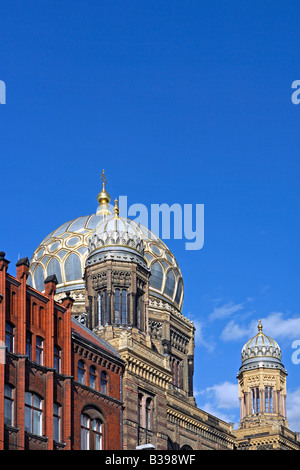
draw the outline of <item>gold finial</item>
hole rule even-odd
[[[109,203],[111,199],[105,188],[106,182],[105,171],[104,168],[101,174],[101,179],[103,183],[102,191],[98,194],[97,199],[99,203],[99,207],[97,211],[97,214],[107,215],[111,213],[110,212],[108,208]]]
[[[259,320],[258,328],[259,332],[262,332],[263,326],[262,328],[261,320]]]
[[[101,179],[103,182],[103,190],[105,187],[105,185],[107,181],[105,176],[105,172],[104,168],[101,175]]]
[[[115,217],[118,217],[119,216],[119,212],[118,199],[115,199],[114,211]]]

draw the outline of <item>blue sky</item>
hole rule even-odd
[[[199,406],[227,420],[239,422],[236,374],[240,365],[240,351],[245,341],[256,332],[257,319],[262,318],[265,332],[274,336],[282,348],[283,361],[288,371],[288,411],[291,428],[300,432],[300,366],[292,363],[292,342],[300,337],[299,268],[299,189],[300,107],[291,103],[292,81],[299,79],[299,5],[289,1],[207,1],[68,1],[13,1],[1,3],[0,79],[6,83],[6,104],[0,106],[1,203],[0,244],[11,263],[10,273],[14,274],[17,257],[30,256],[44,237],[67,220],[95,212],[102,168],[106,170],[111,197],[127,195],[129,204],[205,204],[205,244],[200,251],[186,251],[184,240],[165,240],[180,264],[185,284],[184,314],[193,320],[197,326],[195,376],[195,392]]]

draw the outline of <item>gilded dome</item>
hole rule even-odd
[[[44,291],[44,279],[51,274],[56,274],[58,281],[57,292],[80,290],[84,289],[83,274],[88,257],[96,250],[104,246],[108,252],[113,246],[122,245],[136,250],[146,263],[151,272],[150,283],[150,294],[160,298],[170,303],[178,309],[182,310],[183,296],[183,281],[180,269],[174,256],[163,241],[141,224],[136,223],[130,219],[103,214],[98,210],[96,214],[76,218],[65,223],[50,233],[40,244],[34,252],[30,262],[30,275],[27,283],[38,290]]]
[[[240,371],[245,370],[251,369],[259,367],[276,368],[284,369],[284,368],[281,362],[281,350],[278,344],[274,339],[267,335],[262,332],[263,326],[262,328],[261,320],[259,320],[258,329],[258,333],[253,337],[246,342],[242,349],[241,354],[242,365]]]

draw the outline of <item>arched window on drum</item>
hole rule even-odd
[[[163,278],[163,270],[161,264],[157,261],[151,265],[151,267],[150,286],[156,289],[161,290],[162,286]]]
[[[177,289],[175,299],[175,301],[179,306],[181,297],[182,291],[182,281],[180,278],[178,282]]]
[[[175,275],[173,269],[169,270],[166,277],[166,281],[164,291],[165,295],[166,293],[169,297],[173,298],[175,287]]]

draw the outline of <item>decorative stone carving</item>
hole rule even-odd
[[[141,238],[134,234],[124,231],[119,231],[115,230],[113,231],[106,231],[101,233],[96,233],[90,238],[89,243],[88,249],[89,253],[106,246],[114,246],[118,245],[127,247],[132,248],[139,252],[143,257],[144,255],[145,244]]]

